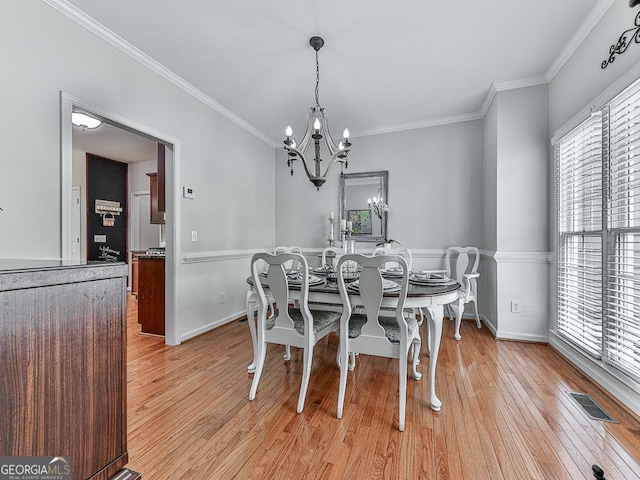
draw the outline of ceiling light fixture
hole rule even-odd
[[[102,124],[102,121],[90,116],[83,113],[76,112],[72,112],[72,123],[77,126],[82,128],[84,132],[87,128],[92,129],[96,128]]]
[[[319,189],[325,182],[328,174],[333,165],[337,162],[341,163],[344,168],[348,167],[347,157],[351,143],[349,141],[349,130],[345,127],[342,138],[337,146],[330,136],[325,111],[319,104],[319,69],[318,52],[324,44],[322,37],[314,36],[308,41],[316,53],[316,81],[315,94],[316,106],[309,109],[309,118],[306,131],[300,145],[296,144],[291,125],[286,126],[285,133],[284,147],[288,154],[287,164],[290,168],[293,176],[293,165],[296,160],[301,161],[309,180]],[[320,142],[323,137],[330,156],[325,171],[321,173]],[[314,150],[313,172],[309,167],[305,157],[313,139]]]

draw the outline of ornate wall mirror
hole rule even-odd
[[[387,215],[386,211],[375,210],[373,203],[374,199],[388,206],[388,171],[378,171],[376,172],[368,172],[344,174],[341,175],[340,203],[341,207],[341,219],[352,222],[353,228],[352,238],[357,241],[374,242],[383,242],[387,237]]]

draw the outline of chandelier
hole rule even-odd
[[[299,145],[295,142],[291,125],[286,126],[285,134],[284,147],[288,155],[287,165],[291,170],[293,176],[293,166],[295,161],[301,162],[310,181],[319,189],[325,182],[328,174],[333,165],[339,161],[344,168],[348,168],[347,157],[351,143],[349,141],[349,130],[345,127],[342,138],[337,146],[330,136],[324,108],[319,105],[319,71],[318,52],[324,44],[324,40],[320,37],[314,35],[309,42],[316,52],[316,81],[315,94],[316,106],[309,108],[309,118],[305,133]],[[326,147],[331,155],[326,165],[324,172],[321,171],[321,147],[320,140],[324,139]],[[306,156],[313,143],[313,165],[309,164]]]
[[[382,194],[380,192],[380,197],[378,198],[374,196],[373,199],[368,199],[369,209],[373,211],[376,215],[381,221],[384,213],[388,212],[389,209],[387,204],[383,202]]]

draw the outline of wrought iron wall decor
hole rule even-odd
[[[632,39],[636,43],[640,43],[640,13],[639,11],[634,20],[634,27],[626,30],[621,34],[616,44],[610,46],[608,59],[604,60],[601,65],[601,69],[605,69],[610,64],[615,61],[615,56],[624,53],[632,43]],[[632,1],[629,6],[633,6]]]

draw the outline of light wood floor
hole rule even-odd
[[[356,370],[349,375],[344,418],[336,419],[338,372],[334,362],[337,337],[328,337],[316,346],[311,380],[303,414],[295,413],[301,375],[302,353],[293,349],[291,362],[282,361],[283,348],[270,346],[255,402],[247,400],[252,376],[245,371],[252,358],[249,330],[245,322],[233,322],[176,347],[165,347],[162,339],[139,334],[135,300],[130,299],[128,345],[128,467],[153,480],[186,479],[370,479],[593,479],[591,464],[600,464],[609,480],[640,479],[640,424],[548,346],[495,340],[486,328],[478,330],[473,322],[463,322],[461,343],[453,340],[453,322],[446,320],[438,366],[437,387],[444,408],[437,414],[429,408],[428,382],[408,379],[406,432],[397,431],[397,361],[359,355]],[[591,421],[565,392],[587,392],[621,424]],[[429,359],[423,353],[421,369],[426,375]]]

